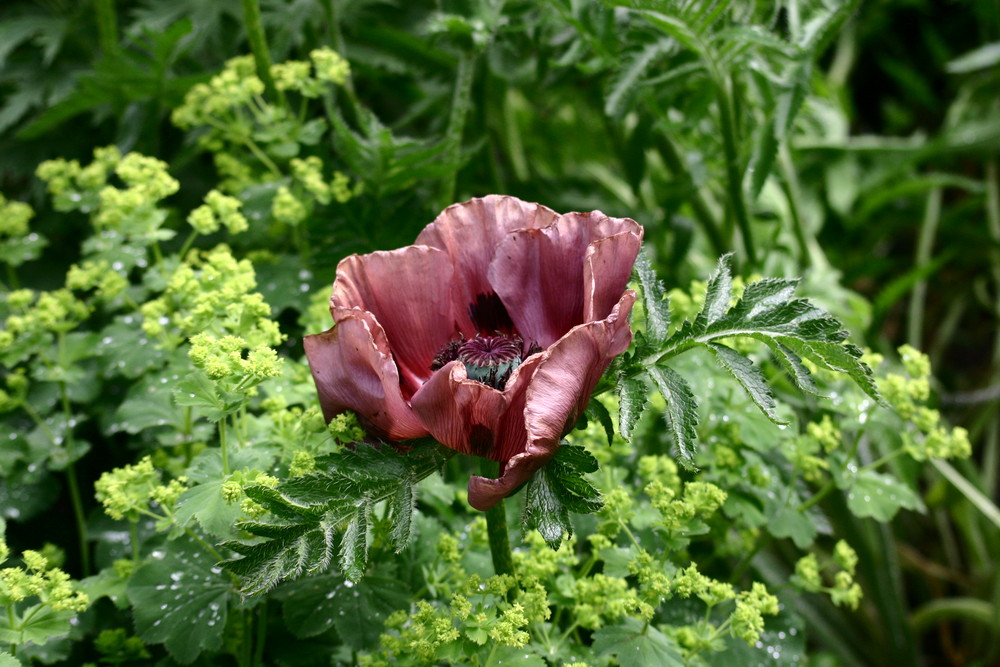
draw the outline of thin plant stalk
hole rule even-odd
[[[733,110],[733,98],[731,81],[721,76],[716,79],[716,99],[719,110],[727,179],[727,187],[730,210],[742,237],[743,248],[750,267],[757,267],[757,261],[755,245],[745,204],[742,185],[742,172],[739,164],[738,145],[736,121]]]
[[[242,5],[247,38],[252,51],[258,76],[264,84],[268,98],[279,101],[284,106],[284,95],[278,91],[271,73],[271,60],[262,23],[260,8],[258,0],[242,0]]]
[[[448,164],[456,167],[444,182],[442,193],[442,200],[445,206],[454,199],[457,176],[457,164],[460,160],[461,150],[461,142],[465,126],[466,117],[471,107],[471,89],[473,84],[476,56],[475,52],[463,50],[459,55],[455,85],[448,124],[445,136],[446,150],[445,159]]]
[[[503,499],[492,508],[486,511],[487,531],[490,548],[495,574],[499,575],[503,574],[514,575],[514,569],[512,553],[506,517],[506,509]],[[497,477],[499,470],[499,465],[495,462],[484,459],[481,463],[481,472],[484,476]]]
[[[114,4],[114,0],[95,0],[95,10],[97,19],[98,35],[102,51],[105,56],[109,55],[116,51],[118,47],[118,30],[117,19]]]
[[[919,267],[924,266],[930,259],[941,214],[942,194],[942,189],[937,187],[931,189],[928,194],[925,210],[919,233],[914,266]],[[915,348],[921,348],[927,287],[927,280],[923,278],[914,283],[908,310],[907,342]]]

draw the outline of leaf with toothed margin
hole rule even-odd
[[[619,431],[623,438],[630,441],[633,429],[641,416],[646,406],[648,398],[647,388],[644,382],[638,378],[628,377],[624,372],[619,374],[617,381],[619,404]]]
[[[788,422],[779,418],[776,412],[777,403],[762,374],[748,358],[726,346],[715,343],[707,343],[708,347],[717,357],[720,363],[739,383],[751,399],[765,415],[773,422],[777,424],[787,424]]]
[[[690,387],[684,378],[671,369],[664,366],[649,366],[646,371],[666,401],[665,419],[674,439],[681,463],[689,468],[694,468],[694,456],[696,452],[697,428],[699,417],[696,400]]]
[[[149,560],[135,571],[128,583],[127,596],[133,607],[137,634],[146,643],[162,643],[173,658],[183,664],[191,663],[204,651],[213,651],[222,648],[229,604],[234,594],[234,583],[215,563],[216,559],[193,539],[182,537],[153,552]]]
[[[667,339],[670,322],[669,301],[666,297],[663,285],[654,272],[645,246],[637,258],[635,268],[641,290],[643,307],[645,315],[645,327],[646,337],[652,345],[659,346]]]
[[[612,418],[605,405],[599,401],[596,397],[592,397],[587,406],[584,414],[590,419],[597,419],[604,429],[607,439],[608,446],[612,444],[614,433],[614,426]]]
[[[221,564],[240,578],[242,594],[252,595],[267,591],[281,581],[325,570],[335,559],[346,578],[360,580],[367,566],[367,537],[375,527],[371,511],[376,502],[388,502],[388,539],[394,550],[402,550],[409,542],[414,499],[414,485],[440,468],[452,452],[431,441],[413,441],[405,454],[389,446],[378,447],[360,443],[349,449],[316,459],[317,470],[283,481],[274,489],[262,486],[250,486],[244,491],[270,514],[255,521],[239,522],[237,527],[254,537],[252,541],[230,541],[222,545],[240,555]]]
[[[551,548],[557,549],[564,538],[572,535],[572,526],[569,513],[594,513],[604,505],[599,492],[583,475],[596,471],[598,467],[596,459],[582,447],[563,444],[559,449],[555,457],[536,473],[526,485],[522,524],[524,531],[536,529]]]

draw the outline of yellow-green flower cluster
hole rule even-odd
[[[169,510],[186,488],[187,480],[183,477],[172,480],[166,484],[162,484],[160,471],[155,468],[150,457],[146,456],[137,463],[104,472],[95,484],[95,496],[103,505],[106,513],[114,519],[119,520],[127,518],[132,521],[137,520],[140,514],[150,514],[148,507],[152,501]]]
[[[281,186],[276,193],[272,201],[271,213],[274,219],[280,222],[293,226],[297,225],[305,219],[308,215],[308,210],[301,200],[293,194],[290,188],[286,186]]]
[[[618,577],[612,577],[599,573],[590,577],[578,579],[574,582],[573,595],[575,600],[574,609],[577,623],[582,627],[594,630],[625,616],[634,616],[646,621],[652,618],[655,608],[640,598],[638,591],[630,587],[626,580]]]
[[[230,335],[219,337],[205,333],[199,333],[190,338],[191,347],[189,351],[189,356],[196,367],[204,371],[207,376],[216,381],[227,380],[238,389],[244,389],[258,384],[266,379],[280,375],[283,360],[277,356],[277,352],[266,344],[251,345],[242,337]]]
[[[312,51],[309,56],[315,68],[317,79],[337,85],[343,85],[347,80],[350,74],[350,66],[347,60],[331,49],[324,47]]]
[[[644,487],[644,492],[650,497],[653,507],[661,514],[658,524],[669,533],[681,532],[693,518],[711,516],[725,501],[728,495],[721,488],[711,483],[703,482],[690,482],[685,485],[682,497],[678,498],[676,492],[658,480],[654,480]]]
[[[643,599],[655,606],[673,593],[673,585],[664,565],[658,562],[650,553],[640,548],[635,558],[628,565],[628,570],[639,582]]]
[[[398,611],[390,615],[386,621],[385,626],[388,632],[381,635],[382,655],[367,656],[359,664],[375,666],[387,666],[394,664],[396,656],[413,656],[424,664],[432,664],[439,648],[459,639],[460,633],[454,626],[452,615],[446,611],[440,610],[426,601],[421,600],[416,603],[416,611],[410,614],[405,611]]]
[[[929,398],[931,369],[929,357],[909,345],[902,345],[898,351],[907,375],[890,373],[879,382],[879,388],[886,400],[900,416],[912,423],[917,432],[904,432],[902,436],[906,452],[916,460],[921,461],[931,458],[965,458],[971,455],[971,445],[966,428],[958,427],[949,429],[942,425],[940,411],[921,405]]]
[[[19,290],[13,293],[18,312],[8,316],[5,323],[4,329],[0,330],[0,350],[12,345],[17,337],[48,332],[63,333],[74,329],[89,316],[91,309],[86,303],[75,298],[70,290],[64,288],[48,292],[44,292],[39,295],[34,305],[30,307],[30,298],[34,296],[30,290]]]
[[[321,204],[328,204],[333,199],[340,203],[346,203],[353,195],[349,185],[349,178],[341,172],[335,172],[332,181],[328,183],[323,176],[323,162],[319,157],[311,156],[304,159],[293,158],[289,163],[295,181]],[[280,206],[287,207],[287,202],[282,202]],[[290,196],[290,192],[284,196]]]
[[[120,151],[114,146],[94,148],[92,162],[84,168],[75,160],[54,159],[43,162],[36,169],[37,178],[46,182],[56,210],[63,211],[82,209],[87,213],[97,202],[96,193],[106,185],[108,178],[122,159]]]
[[[106,184],[98,193],[99,208],[93,218],[94,226],[99,229],[117,229],[137,214],[145,215],[154,207],[157,202],[178,191],[180,183],[169,175],[167,164],[161,160],[130,152],[120,160],[115,167],[115,173],[127,187],[121,188]],[[165,213],[153,217],[154,226],[158,225]]]
[[[577,563],[577,557],[574,550],[574,540],[566,538],[557,550],[551,549],[537,531],[530,531],[524,535],[523,540],[528,547],[527,551],[514,551],[513,556],[516,569],[522,579],[526,581],[546,581],[561,571],[565,570]]]
[[[83,612],[90,604],[88,596],[75,588],[70,576],[60,569],[51,566],[47,558],[37,551],[26,550],[22,553],[23,567],[11,567],[0,570],[0,605],[9,607],[30,597],[37,597],[41,603],[56,611]],[[6,545],[0,537],[0,555],[10,554]],[[1,563],[6,558],[0,558]]]
[[[764,627],[764,614],[775,615],[780,611],[778,600],[775,596],[768,593],[766,587],[761,582],[754,582],[750,591],[741,591],[736,598],[736,607],[730,618],[733,635],[742,639],[751,645],[755,644],[759,639]]]
[[[6,374],[4,378],[6,389],[0,389],[0,414],[11,411],[23,405],[27,397],[28,381],[25,375],[24,369],[19,368],[15,371]],[[0,349],[4,348],[0,343]],[[1,335],[5,331],[0,331]],[[0,558],[1,563],[4,558]]]
[[[735,598],[736,594],[731,584],[715,580],[699,572],[696,562],[691,564],[678,572],[672,583],[673,592],[683,598],[695,596],[702,600],[708,607],[713,607],[727,600]]]
[[[33,209],[27,204],[17,201],[9,201],[0,193],[0,238],[15,238],[25,236],[29,230],[29,222],[34,214]]]
[[[194,209],[189,215],[187,221],[198,234],[206,235],[211,234],[219,230],[221,226],[225,226],[229,233],[234,234],[246,231],[249,227],[246,219],[240,211],[241,203],[238,199],[223,194],[217,190],[213,189],[205,196],[205,203]]]
[[[206,83],[193,86],[185,96],[183,104],[172,113],[172,122],[179,127],[188,129],[201,125],[210,125],[214,123],[217,116],[223,116],[236,107],[255,104],[258,98],[264,91],[264,83],[257,77],[253,56],[247,55],[228,60],[223,70]]]
[[[128,286],[128,280],[104,260],[85,260],[79,265],[75,264],[71,266],[67,274],[66,286],[71,289],[84,291],[94,289],[97,297],[105,301],[109,301],[123,292]]]
[[[846,606],[856,609],[862,597],[861,587],[854,579],[858,558],[856,553],[845,541],[841,540],[836,544],[831,558],[822,567],[815,553],[808,554],[797,561],[791,581],[803,591],[816,593],[824,592],[830,595],[833,602],[839,606]],[[823,576],[823,569],[839,568],[833,575],[833,586],[826,586]]]
[[[252,293],[256,283],[253,267],[248,260],[236,260],[227,246],[221,245],[205,253],[190,253],[187,263],[181,264],[170,278],[163,295],[141,306],[144,331],[151,336],[159,337],[166,342],[170,341],[169,334],[181,334],[173,343],[201,332],[210,333],[220,338],[229,335],[237,336],[245,341],[245,349],[258,349],[265,346],[275,346],[284,339],[276,322],[272,321],[270,308],[259,293]],[[269,355],[259,352],[255,362],[266,365]],[[168,325],[172,325],[173,331],[168,330]]]

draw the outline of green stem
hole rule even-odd
[[[118,46],[118,34],[117,19],[114,4],[114,0],[95,0],[95,9],[97,17],[97,23],[99,40],[103,54],[107,56],[117,50]]]
[[[459,56],[455,85],[448,124],[445,135],[446,151],[445,157],[446,163],[454,168],[449,177],[445,179],[442,194],[443,205],[446,206],[452,202],[455,192],[458,168],[461,152],[462,139],[467,114],[471,107],[471,91],[476,59],[476,53],[467,51],[462,51]]]
[[[257,73],[264,85],[267,96],[271,99],[280,102],[283,106],[285,102],[282,92],[278,91],[271,73],[271,60],[261,19],[260,7],[257,0],[242,0],[243,14],[248,41],[254,57]]]
[[[730,80],[720,75],[716,79],[716,99],[719,109],[727,178],[727,185],[730,207],[740,231],[745,252],[751,267],[756,267],[757,262],[754,242],[744,200],[742,185],[742,173],[739,163],[737,129],[733,111],[733,100]]]
[[[226,418],[224,416],[218,423],[223,471],[224,475],[229,475],[230,471],[228,458]]]
[[[133,564],[137,567],[139,566],[139,553],[138,526],[138,520],[130,518],[129,520],[130,528],[130,534],[132,557]]]
[[[691,191],[690,203],[695,219],[707,236],[716,254],[724,254],[729,249],[717,222],[711,206],[697,186],[690,174],[689,170],[676,145],[671,138],[662,132],[657,132],[654,136],[657,149],[667,166],[676,177],[684,179]]]
[[[266,597],[257,608],[257,630],[254,654],[251,663],[254,667],[264,665],[263,658],[265,645],[267,625],[267,601]]]
[[[930,261],[935,237],[941,213],[942,189],[937,187],[931,189],[928,194],[925,211],[920,228],[914,264],[918,268],[923,266]],[[907,340],[910,345],[916,348],[921,348],[927,287],[927,278],[922,278],[914,284],[908,306],[907,331]]]
[[[66,469],[67,482],[69,489],[74,516],[77,527],[82,570],[85,577],[90,575],[90,559],[88,545],[88,534],[85,516],[83,510],[83,506],[78,484],[74,465],[70,464]]]
[[[505,502],[502,500],[486,512],[487,532],[495,574],[499,575],[503,574],[514,575],[514,567],[509,535],[507,524]],[[496,478],[500,470],[498,463],[489,460],[483,459],[481,463],[481,472],[484,477]]]

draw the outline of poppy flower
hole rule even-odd
[[[628,318],[637,295],[626,288],[644,230],[632,219],[609,217],[600,212],[558,214],[544,206],[507,196],[492,195],[447,207],[407,248],[346,257],[338,266],[330,303],[335,326],[325,332],[305,337],[304,345],[326,420],[351,409],[370,434],[393,442],[429,435],[451,449],[500,462],[500,478],[471,477],[468,502],[477,509],[487,510],[522,485],[557,452],[561,438],[574,426],[596,384],[614,357],[626,350],[632,337]]]

